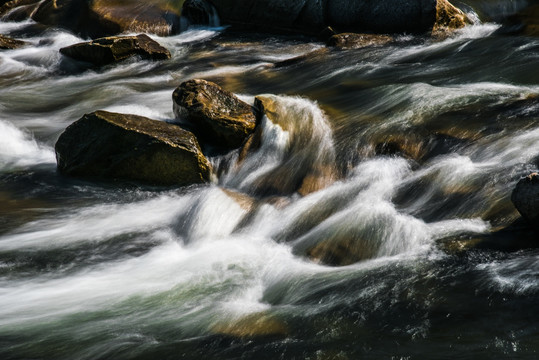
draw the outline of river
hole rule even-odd
[[[223,27],[192,28],[174,37],[150,36],[172,51],[172,60],[157,62],[134,59],[98,70],[88,70],[62,58],[58,49],[84,40],[63,30],[37,28],[32,21],[0,22],[0,32],[29,41],[32,46],[0,53],[0,359],[317,359],[536,359],[539,355],[539,250],[526,232],[505,229],[520,218],[509,198],[518,179],[539,167],[539,39],[505,33],[498,21],[522,1],[458,1],[477,21],[441,42],[405,34],[389,45],[346,51],[314,52],[325,45],[308,37],[234,33]],[[290,124],[286,130],[265,119],[261,147],[238,163],[238,152],[210,157],[215,170],[211,184],[181,188],[150,187],[126,182],[104,182],[64,177],[57,173],[53,145],[65,127],[85,114],[100,109],[174,121],[171,93],[181,82],[194,78],[210,79],[252,104],[255,95],[271,94]],[[286,190],[286,182],[306,167],[331,168],[336,177],[327,187],[304,196]],[[308,249],[325,242],[336,247],[344,243],[363,257],[334,267],[317,260]],[[383,141],[405,144],[397,152],[378,146]],[[279,65],[281,61],[306,54],[306,60]]]

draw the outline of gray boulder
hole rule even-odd
[[[211,167],[208,161],[202,153],[194,135],[178,126],[139,116],[114,113],[103,111],[96,111],[83,117],[66,128],[59,138],[55,146],[58,169],[63,174],[80,177],[132,180],[153,185],[187,185],[209,181]]]

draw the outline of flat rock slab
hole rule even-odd
[[[63,174],[80,177],[132,180],[153,185],[187,185],[209,181],[211,167],[208,161],[202,153],[194,135],[178,126],[140,116],[114,113],[103,111],[96,111],[83,117],[66,128],[59,138],[55,146],[58,169]]]
[[[9,50],[16,49],[22,47],[26,45],[26,42],[19,40],[14,39],[3,35],[0,35],[0,49]]]
[[[116,36],[97,39],[89,42],[79,43],[60,49],[60,52],[64,55],[79,61],[83,61],[91,63],[97,66],[101,66],[122,61],[130,57],[138,55],[145,59],[154,60],[165,60],[171,57],[170,52],[165,48],[145,34],[134,36]]]
[[[192,124],[195,132],[200,139],[213,146],[231,149],[240,147],[254,131],[256,124],[256,118],[252,106],[242,101],[230,92],[223,89],[215,83],[200,79],[194,79],[183,83],[173,92],[174,112],[177,117]]]

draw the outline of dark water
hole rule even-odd
[[[0,32],[21,36],[34,46],[0,53],[0,358],[5,359],[278,359],[454,359],[536,359],[539,351],[539,254],[534,235],[522,229],[508,197],[519,178],[539,166],[539,39],[506,34],[495,21],[519,9],[521,1],[476,1],[465,3],[484,19],[441,42],[403,35],[394,44],[359,50],[310,54],[304,61],[278,66],[280,62],[324,47],[313,39],[234,33],[222,28],[194,29],[170,38],[153,37],[171,50],[173,59],[155,64],[137,59],[100,70],[86,70],[60,57],[59,48],[82,40],[62,30],[30,31],[31,23],[0,23]],[[177,189],[150,188],[128,183],[96,183],[63,177],[56,173],[53,145],[64,128],[84,114],[99,109],[144,115],[158,120],[173,120],[171,95],[175,87],[191,77],[212,80],[250,102],[260,93],[272,96],[286,125],[284,129],[265,119],[261,148],[237,164],[237,153],[211,158],[217,172],[211,185]],[[308,257],[311,247],[326,243],[336,247],[344,243],[364,260],[340,267],[322,265]],[[287,179],[295,179],[305,169],[331,169],[327,187],[304,197],[286,188]]]

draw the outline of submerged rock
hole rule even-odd
[[[346,266],[364,260],[374,258],[378,249],[370,247],[369,246],[368,242],[353,236],[339,236],[339,234],[335,234],[335,236],[330,237],[306,250],[307,257],[313,261],[323,264],[333,266]]]
[[[26,45],[26,42],[19,40],[14,39],[3,35],[0,35],[0,49],[9,50],[16,49],[22,47]]]
[[[156,185],[186,185],[207,182],[210,176],[210,165],[202,153],[194,135],[178,126],[140,116],[114,113],[103,111],[96,111],[83,117],[69,126],[60,136],[55,147],[59,171],[64,174],[81,177],[92,177],[133,180]]]
[[[327,45],[339,49],[357,49],[369,46],[384,45],[395,40],[392,36],[385,35],[369,34],[345,33],[337,34],[329,38]]]
[[[162,36],[166,36],[179,32],[180,17],[179,12],[175,7],[172,2],[155,0],[146,1],[136,0],[129,1],[121,0],[45,0],[40,5],[31,18],[39,23],[52,26],[56,26],[65,28],[83,36],[88,36],[92,38],[114,35],[125,32],[141,32],[152,33]]]
[[[223,89],[215,83],[199,79],[194,79],[183,83],[173,92],[174,112],[177,117],[192,124],[194,131],[200,139],[213,146],[230,149],[240,147],[255,130],[256,119],[252,106],[240,100],[233,94]]]
[[[286,323],[272,315],[264,312],[247,315],[241,318],[229,321],[228,322],[222,321],[212,327],[212,332],[222,335],[243,338],[247,338],[272,336],[286,336],[289,330]]]
[[[539,228],[539,173],[533,173],[521,179],[517,184],[511,195],[511,199],[515,207],[523,217],[525,219],[532,225]]]
[[[88,62],[98,66],[100,66],[121,61],[133,56],[138,55],[145,59],[158,60],[165,60],[171,57],[170,52],[165,48],[145,34],[134,36],[118,36],[101,38],[93,41],[76,44],[60,49],[61,53],[76,60]]]

